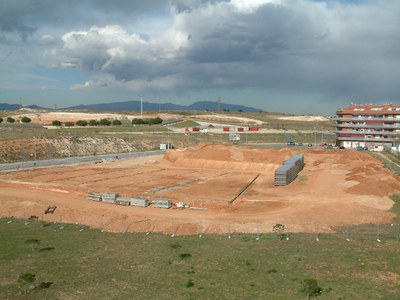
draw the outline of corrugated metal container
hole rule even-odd
[[[259,128],[257,127],[249,127],[248,130],[251,131],[259,131]]]
[[[223,127],[223,131],[226,132],[230,131],[230,128],[228,127]]]
[[[239,128],[237,129],[239,132],[243,132],[244,130],[244,128]]]
[[[130,200],[130,205],[133,206],[145,207],[149,206],[149,202],[148,198],[144,197],[132,197]]]
[[[168,209],[172,207],[172,202],[170,200],[161,198],[156,198],[158,199],[153,199],[152,204],[153,207],[164,208]]]
[[[96,201],[98,202],[102,201],[102,198],[100,194],[92,193],[88,193],[87,198],[87,200]]]
[[[106,192],[101,194],[102,198],[102,199],[104,202],[115,203],[116,200],[118,196],[118,193],[112,192]]]
[[[197,132],[201,130],[200,129],[199,127],[193,127],[192,130],[193,132]]]
[[[126,206],[130,206],[131,201],[130,200],[130,199],[125,198],[117,197],[115,201],[115,204],[118,205]]]

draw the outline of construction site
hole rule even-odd
[[[400,178],[384,167],[381,162],[367,154],[351,150],[301,149],[290,148],[266,149],[226,144],[200,144],[194,147],[169,151],[162,155],[57,167],[29,169],[0,173],[0,194],[1,217],[31,218],[36,217],[45,221],[78,224],[111,232],[157,232],[180,235],[237,232],[271,232],[274,224],[285,224],[291,232],[313,232],[317,226],[321,232],[330,233],[334,227],[361,224],[388,224],[395,216],[390,210],[393,204],[389,196],[400,192]],[[52,213],[44,213],[48,207],[54,208]]]

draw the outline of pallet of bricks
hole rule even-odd
[[[87,200],[95,201],[99,202],[103,200],[102,199],[101,194],[92,193],[88,193],[87,198]]]
[[[153,207],[161,208],[165,208],[168,209],[172,207],[172,202],[170,200],[161,198],[155,198],[157,199],[153,199],[152,204]]]
[[[116,200],[118,196],[118,193],[112,192],[105,192],[104,194],[103,192],[101,196],[103,201],[106,202],[111,203],[115,203]]]
[[[149,202],[148,198],[145,197],[135,196],[131,198],[130,199],[130,205],[133,206],[145,207],[149,206]]]
[[[282,166],[275,171],[275,185],[278,186],[282,186],[287,185],[293,181],[296,177],[299,172],[303,169],[304,165],[304,155],[302,154],[297,154],[292,157],[284,162]]]

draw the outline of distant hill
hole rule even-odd
[[[240,105],[221,103],[218,104],[212,101],[200,101],[187,106],[170,103],[159,103],[143,102],[143,111],[166,111],[189,110],[208,110],[212,111],[221,110],[251,112],[258,112],[262,110],[256,108]],[[106,103],[83,105],[85,104],[57,109],[60,110],[83,110],[106,111],[140,111],[140,101],[128,101],[126,102],[120,102]],[[16,104],[0,103],[0,110],[17,110],[22,108],[37,109],[47,109],[35,105],[23,106]]]
[[[17,104],[0,103],[0,110],[17,110],[21,108],[21,105]]]
[[[188,106],[183,105],[179,105],[171,103],[159,103],[143,102],[143,110],[148,111],[157,111],[161,110],[164,111],[187,110],[207,110],[214,111],[218,109],[232,111],[257,112],[262,110],[251,107],[240,105],[229,104],[221,103],[218,106],[216,102],[208,101],[199,101],[201,102],[196,102]],[[126,102],[119,102],[99,104],[81,105],[64,108],[70,110],[86,110],[109,111],[126,111],[131,110],[136,111],[140,111],[140,101],[128,101]]]

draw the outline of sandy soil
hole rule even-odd
[[[279,119],[284,120],[301,121],[308,121],[312,122],[319,121],[329,121],[329,119],[323,116],[308,116],[304,115],[306,116],[294,116],[276,117]]]
[[[287,186],[274,187],[274,172],[284,160],[301,151],[292,149],[255,149],[225,145],[198,145],[197,147],[168,152],[164,157],[157,156],[112,162],[16,171],[0,173],[1,207],[0,215],[28,218],[33,215],[48,221],[85,224],[92,227],[114,232],[127,231],[154,231],[177,234],[185,234],[241,232],[269,232],[276,223],[285,224],[292,232],[314,232],[317,226],[320,232],[329,232],[331,227],[367,223],[389,223],[394,216],[389,210],[393,203],[387,196],[400,192],[400,178],[383,167],[381,163],[367,154],[353,151],[310,149],[303,149],[306,165],[294,182]],[[169,198],[175,202],[182,201],[194,207],[208,209],[203,211],[189,210],[128,207],[86,200],[87,192],[101,193],[107,191],[118,192],[121,196],[128,197],[132,195]],[[232,204],[227,204],[244,189],[257,175],[258,177],[250,188]],[[57,209],[54,214],[43,214],[48,205],[56,205]]]
[[[191,116],[191,118],[208,121],[216,121],[216,122],[220,121],[238,123],[245,125],[261,125],[265,122],[255,119],[242,117],[230,116],[214,114],[209,114],[211,115],[195,115]]]

